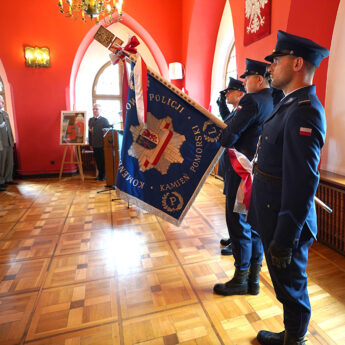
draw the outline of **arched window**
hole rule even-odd
[[[225,85],[228,85],[228,82],[230,77],[237,79],[238,77],[237,71],[236,56],[236,52],[235,43],[233,43],[230,50],[228,57],[228,60],[226,65],[225,80]]]
[[[115,128],[121,128],[122,122],[122,104],[121,106],[122,88],[121,86],[122,82],[122,62],[113,66],[110,61],[101,67],[97,73],[93,84],[92,93],[92,99],[93,103],[98,103],[101,107],[101,115],[108,119],[109,123],[114,125]]]
[[[231,46],[228,56],[226,67],[226,70],[224,74],[225,81],[225,85],[227,86],[229,82],[229,78],[231,77],[237,79],[238,77],[237,71],[236,56],[236,51],[235,44],[234,42]],[[229,104],[228,105],[228,106],[231,112],[233,110],[233,106]]]

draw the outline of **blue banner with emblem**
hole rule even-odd
[[[140,124],[138,120],[133,82],[133,77],[130,81],[130,85],[126,107],[127,111],[121,155],[116,184],[118,194],[121,198],[139,206],[141,208],[158,216],[178,226],[183,219],[207,177],[213,168],[223,150],[218,143],[221,130],[215,123],[211,116],[207,117],[194,102],[181,92],[177,93],[172,91],[173,87],[163,79],[159,80],[147,73],[147,116],[146,123]]]

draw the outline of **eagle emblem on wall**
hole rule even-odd
[[[248,20],[249,18],[249,23],[246,28],[247,33],[250,34],[256,33],[265,23],[265,16],[261,14],[262,9],[264,9],[266,4],[268,3],[268,0],[246,0],[245,3],[245,15]]]

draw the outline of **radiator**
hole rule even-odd
[[[342,254],[345,255],[345,248],[344,244],[345,240],[345,191],[334,186],[329,185],[320,181],[316,196],[332,208],[333,213],[329,214],[320,207],[316,206],[318,221],[318,240],[322,243],[328,246]]]

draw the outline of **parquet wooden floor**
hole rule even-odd
[[[234,273],[233,258],[220,256],[219,240],[227,233],[224,212],[225,199],[222,193],[222,181],[209,177],[181,226],[176,227],[155,216],[119,200],[112,201],[115,192],[96,193],[104,188],[102,184],[87,178],[83,184],[77,177],[62,180],[48,179],[20,181],[19,186],[9,186],[6,192],[0,193],[0,345],[121,345],[151,345],[200,344],[257,345],[256,334],[261,329],[279,331],[283,329],[281,304],[277,303],[265,262],[261,274],[261,290],[259,295],[221,297],[212,293],[214,283],[227,281]],[[308,269],[312,316],[307,336],[311,345],[345,345],[345,258],[317,242],[311,249]]]

